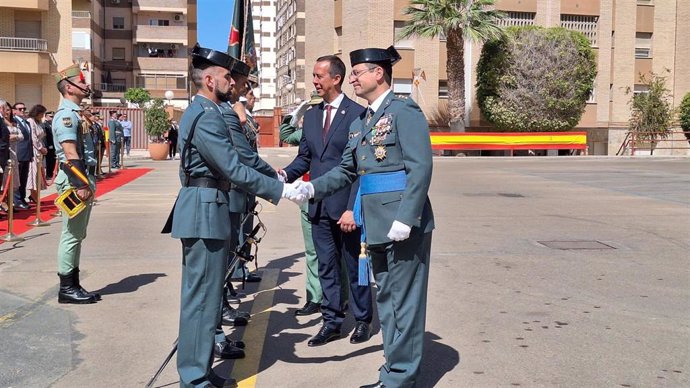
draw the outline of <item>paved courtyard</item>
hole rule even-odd
[[[445,158],[435,158],[431,197],[436,219],[431,262],[425,357],[420,387],[690,387],[690,158],[615,158],[601,157],[521,158]],[[179,242],[159,233],[178,190],[177,161],[154,162],[135,157],[128,166],[154,168],[146,175],[101,197],[93,211],[89,234],[82,252],[82,282],[89,290],[100,290],[104,299],[95,305],[57,305],[56,250],[61,223],[26,231],[27,242],[0,245],[0,387],[143,387],[166,357],[177,335],[181,251]],[[269,229],[258,253],[263,282],[247,286],[242,309],[252,312],[250,325],[232,333],[247,342],[247,359],[217,363],[217,374],[235,377],[242,387],[355,387],[375,381],[383,357],[379,327],[370,342],[352,346],[346,338],[315,349],[305,343],[320,328],[319,316],[295,317],[293,311],[304,303],[304,258],[297,206],[285,200],[275,207],[264,202],[261,217]],[[295,155],[295,148],[259,150],[274,167],[283,167]],[[173,359],[156,383],[158,387],[178,385]],[[354,323],[349,316],[343,329],[352,330]]]

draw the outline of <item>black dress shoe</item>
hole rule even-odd
[[[307,301],[303,307],[295,311],[295,315],[298,316],[306,316],[314,314],[319,313],[321,305],[319,303],[315,303],[310,301]]]
[[[221,324],[224,326],[247,326],[248,321],[247,318],[240,316],[239,313],[243,313],[243,311],[239,312],[234,309],[226,309],[223,306],[223,314],[221,317]]]
[[[222,314],[222,325],[227,326],[246,326],[248,322],[250,315],[249,313],[224,306]]]
[[[326,325],[324,325],[316,335],[311,338],[308,342],[308,346],[311,347],[323,345],[329,342],[341,337],[341,333],[340,329],[331,328]]]
[[[380,381],[375,382],[377,383],[360,386],[360,388],[385,388],[385,385]]]
[[[237,359],[244,358],[245,354],[244,350],[231,345],[228,342],[224,341],[223,342],[215,343],[214,348],[214,355],[219,358],[224,359]]]
[[[77,266],[73,271],[74,282],[76,287],[77,287],[85,294],[90,295],[94,297],[96,301],[98,301],[102,300],[102,298],[100,294],[96,292],[90,292],[86,290],[81,286],[80,281],[79,274],[80,270]]]
[[[254,283],[261,282],[262,278],[259,274],[255,273],[250,273],[246,276],[245,281],[245,282],[250,283]]]
[[[369,340],[371,336],[371,332],[370,325],[367,323],[362,321],[358,321],[354,330],[350,338],[350,342],[353,344],[363,343]]]
[[[20,203],[16,203],[18,204],[14,204],[15,211],[16,210],[28,210],[30,208],[28,204]]]
[[[225,337],[225,341],[227,342],[231,345],[238,348],[243,349],[247,346],[245,344],[243,341],[239,340],[234,340],[229,336],[231,335],[226,335]]]

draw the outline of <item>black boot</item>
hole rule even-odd
[[[95,296],[84,293],[80,288],[76,286],[74,279],[75,275],[75,271],[74,270],[65,275],[58,274],[60,281],[60,286],[58,296],[58,303],[84,304],[95,303],[96,301]]]
[[[77,287],[85,294],[94,296],[94,297],[96,301],[100,301],[102,299],[100,294],[98,293],[86,291],[80,284],[79,273],[80,272],[79,267],[76,267],[73,272],[74,276],[74,285]]]

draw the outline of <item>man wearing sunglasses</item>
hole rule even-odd
[[[19,186],[14,195],[14,203],[15,209],[25,210],[30,208],[26,200],[26,189],[28,178],[30,164],[33,157],[33,146],[30,126],[26,119],[26,108],[25,104],[21,102],[16,102],[13,107],[13,113],[18,129],[23,133],[23,139],[17,143],[17,155],[19,179]]]

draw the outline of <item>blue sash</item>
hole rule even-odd
[[[359,177],[360,182],[353,209],[355,222],[361,229],[361,249],[358,264],[358,285],[363,286],[369,285],[369,259],[366,253],[366,233],[361,205],[361,199],[363,195],[399,191],[403,191],[406,187],[406,175],[405,171],[401,170],[400,171],[370,174],[366,174]]]

